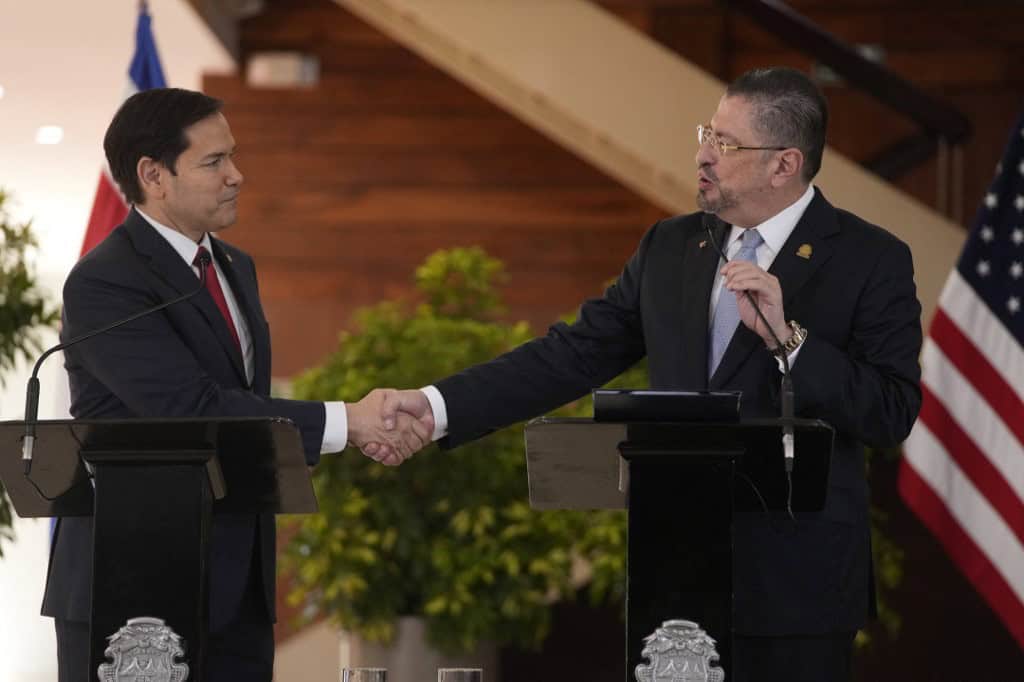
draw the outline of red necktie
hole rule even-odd
[[[236,346],[241,356],[241,346],[239,337],[233,321],[211,257],[208,256],[208,252],[205,247],[200,246],[193,263],[197,267],[202,268],[202,256],[207,253],[205,286],[223,317],[226,323],[231,336]]]

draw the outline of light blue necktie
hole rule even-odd
[[[735,293],[727,289],[723,283],[715,310],[711,331],[708,365],[709,369],[708,376],[712,376],[717,368],[733,336],[740,321],[737,301]],[[763,243],[763,239],[757,229],[747,229],[742,236],[742,244],[738,253],[730,260],[739,260],[757,263],[756,249]]]

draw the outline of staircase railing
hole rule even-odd
[[[815,24],[780,0],[725,0],[725,7],[742,13],[795,49],[802,51],[828,67],[850,84],[915,122],[921,130],[892,144],[864,163],[865,167],[890,181],[894,180],[937,155],[936,186],[936,208],[957,222],[962,222],[963,176],[963,145],[972,135],[972,126],[966,116],[946,102],[931,95],[882,65],[867,59],[855,49]]]

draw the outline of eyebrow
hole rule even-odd
[[[728,132],[711,127],[717,136],[727,142],[738,143],[738,138]]]
[[[204,163],[219,158],[225,157],[235,153],[237,149],[237,145],[226,151],[218,152],[214,152],[206,155],[200,159],[200,163]]]

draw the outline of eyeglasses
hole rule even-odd
[[[725,143],[718,134],[714,132],[710,124],[697,125],[697,137],[699,145],[710,144],[723,156],[730,151],[755,150],[783,150],[789,148],[784,146],[753,146],[733,145]]]

